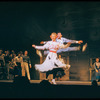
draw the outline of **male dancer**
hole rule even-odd
[[[58,32],[57,35],[56,41],[63,44],[66,43],[70,42],[73,43],[80,44],[84,42],[81,40],[78,41],[74,40],[67,39],[63,37],[62,36],[61,32]],[[76,46],[78,47],[69,47],[64,49],[60,49],[56,52],[59,53],[69,51],[79,51],[81,48],[81,46]],[[87,45],[87,42],[84,46],[83,44],[82,51],[83,53],[86,49]],[[44,51],[44,55],[47,55],[49,52],[50,51]],[[44,44],[48,41],[43,41],[45,42],[41,41],[40,44]]]

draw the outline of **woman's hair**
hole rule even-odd
[[[51,35],[54,35],[52,34],[57,35],[56,32],[52,32]]]

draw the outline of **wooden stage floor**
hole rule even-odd
[[[91,85],[92,84],[91,81],[56,81],[57,85]],[[0,84],[2,82],[10,83],[13,83],[13,80],[0,80]],[[30,80],[30,83],[35,83],[39,84],[42,80]],[[100,82],[97,82],[99,86],[100,86]]]

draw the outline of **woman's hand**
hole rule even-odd
[[[41,40],[40,44],[44,44],[43,40],[42,42]]]

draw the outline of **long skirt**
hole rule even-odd
[[[39,71],[40,72],[46,72],[51,70],[55,68],[61,68],[66,67],[66,64],[64,64],[57,58],[57,54],[52,52],[49,52],[49,53],[46,58],[44,62],[41,64],[35,64],[35,69]]]

